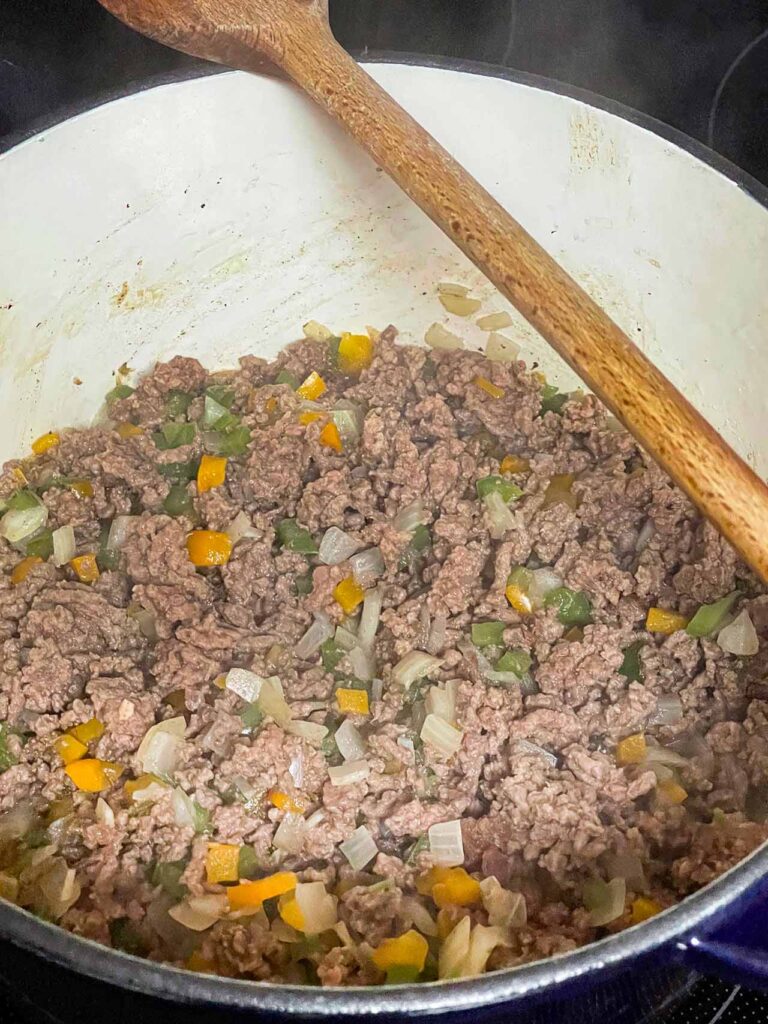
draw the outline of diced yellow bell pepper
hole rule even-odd
[[[348,333],[342,333],[338,349],[338,364],[342,372],[348,374],[357,374],[370,366],[373,359],[374,348],[371,338],[367,335],[359,335]]]
[[[71,559],[70,564],[81,582],[90,583],[94,582],[99,579],[100,574],[94,553],[87,553]]]
[[[666,635],[670,635],[685,628],[688,623],[688,619],[677,613],[657,607],[651,607],[647,613],[646,624],[646,629],[650,632],[661,633]]]
[[[527,472],[530,470],[530,462],[515,455],[507,455],[502,460],[500,464],[500,472],[503,474],[513,474]]]
[[[265,878],[254,881],[244,881],[235,886],[228,888],[227,893],[230,910],[238,910],[250,908],[258,909],[265,900],[276,897],[295,890],[297,883],[297,876],[292,872],[285,871],[276,873]]]
[[[231,554],[232,546],[232,541],[226,533],[207,530],[195,530],[188,535],[186,544],[189,557],[195,566],[202,567],[220,566],[227,563]]]
[[[19,486],[24,487],[28,485],[28,480],[20,466],[13,466],[12,473],[14,478]]]
[[[450,877],[450,873],[452,869],[443,867],[433,867],[425,874],[418,877],[416,881],[416,886],[417,892],[421,895],[431,895],[432,889],[435,884],[446,881]]]
[[[86,745],[71,735],[65,734],[56,739],[53,744],[54,748],[66,765],[78,760],[86,754],[88,749]]]
[[[60,441],[60,435],[55,432],[49,432],[37,438],[32,444],[32,450],[35,455],[40,455],[49,451],[59,445]]]
[[[38,564],[42,564],[43,560],[40,556],[28,556],[20,561],[14,568],[11,573],[11,584],[18,585],[24,581],[28,576],[33,567]]]
[[[289,895],[285,895],[281,897],[278,903],[278,911],[282,920],[288,925],[298,931],[304,931],[305,927],[305,920],[294,894]]]
[[[505,390],[495,385],[485,377],[479,376],[474,378],[473,384],[495,399],[499,399],[503,397],[505,393]]]
[[[208,842],[205,864],[207,882],[213,884],[239,881],[239,865],[240,845]]]
[[[129,422],[118,423],[115,429],[121,439],[127,439],[132,437],[141,436],[144,432],[143,428]]]
[[[384,973],[393,967],[412,967],[420,973],[424,968],[429,946],[426,939],[414,929],[410,930],[395,938],[384,939],[371,955],[372,962]]]
[[[335,423],[330,420],[323,428],[319,435],[319,440],[322,445],[329,447],[338,452],[343,452],[343,444],[337,427]]]
[[[306,411],[299,414],[298,420],[300,425],[307,426],[323,418],[324,414],[316,411]]]
[[[216,687],[222,690],[226,688],[226,674],[220,674],[215,678],[213,682]]]
[[[300,802],[288,794],[279,790],[272,789],[268,794],[269,801],[278,809],[294,814],[302,814],[306,807]]]
[[[135,779],[128,780],[123,787],[125,794],[132,797],[137,793],[153,784],[167,785],[161,778],[152,773],[143,773]]]
[[[660,912],[662,908],[655,900],[644,897],[638,897],[631,903],[630,920],[630,924],[638,924],[654,916]]]
[[[105,733],[105,724],[98,719],[94,717],[69,729],[67,732],[81,742],[87,744],[100,738]]]
[[[78,479],[70,482],[69,487],[73,491],[81,498],[93,498],[94,494],[93,484],[87,480]]]
[[[368,693],[365,690],[349,688],[338,688],[335,693],[340,713],[345,713],[368,715],[370,710]]]
[[[520,615],[530,615],[533,611],[533,606],[529,597],[524,590],[515,584],[508,584],[505,590],[505,595],[508,602]]]
[[[297,393],[308,401],[316,401],[326,390],[326,384],[322,377],[317,373],[314,370],[297,389]]]
[[[66,766],[65,771],[77,788],[86,792],[98,792],[107,788],[116,782],[124,770],[123,766],[116,763],[90,758],[76,761]]]
[[[198,492],[202,493],[220,486],[225,482],[227,463],[227,457],[213,456],[205,454],[201,458],[197,475],[197,486]]]
[[[185,964],[185,968],[196,973],[216,973],[215,967],[215,963],[211,960],[203,956],[199,951],[195,950],[188,958]]]
[[[335,587],[333,591],[333,597],[340,606],[346,615],[352,614],[357,607],[363,602],[364,596],[363,588],[356,582],[353,576],[349,576],[339,582]]]
[[[449,875],[442,880],[435,883],[432,888],[432,897],[437,906],[441,908],[448,906],[473,906],[481,900],[481,890],[478,882],[468,874],[464,868],[456,867],[449,869]]]
[[[616,761],[618,765],[625,765],[638,764],[644,761],[647,753],[647,744],[644,734],[640,733],[636,733],[622,739],[617,743],[616,750]]]
[[[681,804],[687,799],[688,795],[687,791],[678,783],[673,779],[666,779],[658,782],[656,789],[656,793],[662,801],[668,804],[677,805]]]

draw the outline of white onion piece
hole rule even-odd
[[[195,828],[196,820],[194,805],[192,800],[180,787],[174,789],[171,798],[171,805],[176,825],[180,827],[184,827]]]
[[[398,745],[411,752],[414,752],[415,749],[414,740],[407,736],[400,736],[397,741]]]
[[[689,760],[675,750],[648,742],[644,762],[650,766],[657,764],[663,765],[669,767],[674,767],[685,768],[689,766]]]
[[[376,663],[375,659],[370,651],[360,646],[357,646],[349,652],[348,657],[354,676],[358,679],[365,682],[371,681],[374,677],[376,672]]]
[[[455,722],[456,688],[456,681],[451,681],[452,685],[446,684],[445,688],[438,686],[429,687],[425,701],[425,707],[428,714],[434,714],[451,724]]]
[[[241,510],[229,525],[225,531],[234,546],[241,540],[258,537],[259,533],[252,525],[250,518],[245,512]]]
[[[383,599],[383,593],[380,586],[366,591],[357,636],[359,644],[365,648],[369,648],[373,643],[378,629]]]
[[[282,695],[282,685],[279,690],[275,683],[276,677],[271,677],[264,680],[257,703],[264,714],[272,717],[277,724],[285,728],[292,718],[292,712]]]
[[[527,907],[525,897],[520,892],[512,892],[503,888],[495,876],[489,876],[480,882],[481,897],[485,909],[488,914],[489,924],[507,928],[520,928],[525,926],[527,922]]]
[[[498,684],[503,687],[509,688],[514,687],[519,687],[521,678],[516,673],[509,671],[501,671],[489,670],[483,674],[485,679]]]
[[[531,574],[531,581],[527,591],[529,597],[534,608],[540,608],[544,606],[544,600],[549,593],[563,586],[563,578],[551,569],[546,567],[534,570]]]
[[[53,857],[43,873],[38,878],[36,883],[45,901],[46,909],[54,919],[59,919],[80,898],[81,886],[77,879],[75,869],[69,867],[64,859],[59,857]]]
[[[674,725],[682,719],[683,715],[683,705],[678,695],[664,695],[658,698],[656,707],[647,720],[647,726],[655,726],[659,725],[666,726]]]
[[[302,849],[306,833],[306,823],[301,815],[286,813],[273,836],[273,845],[284,852],[290,854],[298,854]]]
[[[325,326],[314,320],[309,320],[303,327],[303,332],[306,338],[316,341],[321,342],[327,341],[334,337],[333,332]]]
[[[338,921],[333,929],[341,940],[343,945],[348,948],[354,948],[357,944],[353,939],[346,924],[342,921]]]
[[[635,551],[639,554],[647,547],[655,532],[655,526],[653,520],[648,518],[643,523],[639,531],[637,539],[635,543]]]
[[[356,634],[346,627],[341,625],[336,628],[334,639],[337,645],[342,650],[348,653],[358,645],[358,638]]]
[[[20,839],[34,826],[36,816],[33,806],[24,800],[0,816],[0,842]]]
[[[383,680],[379,678],[375,678],[372,682],[371,689],[371,698],[372,702],[377,702],[382,700],[383,694]]]
[[[352,868],[357,871],[361,870],[377,856],[378,849],[371,833],[365,826],[360,826],[345,840],[339,844],[339,849],[348,861]]]
[[[112,521],[106,543],[106,549],[111,552],[116,552],[122,549],[128,536],[132,520],[137,517],[125,515],[117,516],[113,521]]]
[[[337,565],[349,559],[351,555],[358,551],[361,545],[358,540],[339,528],[332,526],[326,530],[319,545],[318,554],[319,560],[326,565]]]
[[[113,810],[103,797],[98,797],[95,808],[95,815],[97,822],[108,827],[113,827],[115,823],[115,816]]]
[[[228,671],[225,677],[224,688],[235,694],[248,703],[257,701],[264,682],[264,678],[250,671],[240,668],[233,668]]]
[[[307,829],[313,829],[326,820],[326,812],[321,808],[312,813],[306,820]]]
[[[488,927],[477,924],[472,929],[468,956],[462,971],[462,977],[472,977],[484,973],[489,958],[494,949],[500,946],[509,946],[510,942],[506,931],[500,927]]]
[[[336,786],[345,786],[355,784],[365,780],[368,776],[370,772],[370,766],[364,759],[346,761],[342,766],[329,767],[329,775],[331,783]]]
[[[25,509],[12,509],[6,512],[0,521],[0,534],[11,543],[16,543],[30,537],[46,526],[48,515],[48,509],[41,503],[31,508]]]
[[[53,548],[52,561],[55,566],[63,566],[75,557],[76,547],[74,528],[70,525],[65,525],[52,532],[52,540]]]
[[[476,322],[477,326],[483,331],[492,332],[499,331],[512,325],[512,318],[508,312],[504,311],[488,314],[478,318]]]
[[[508,531],[514,528],[514,517],[499,491],[492,491],[483,496],[483,501],[486,507],[489,532],[492,538],[498,540],[502,539]]]
[[[137,759],[145,773],[160,775],[169,775],[175,770],[179,759],[186,729],[185,719],[180,716],[156,724],[149,729],[142,740],[136,754]]]
[[[593,926],[597,927],[605,925],[618,918],[624,913],[626,897],[626,883],[624,878],[613,878],[607,883],[597,879],[590,880],[583,885],[583,901],[585,906],[590,912],[590,919]]]
[[[205,931],[227,914],[228,902],[226,894],[208,894],[206,895],[189,897],[167,911],[169,916],[189,930],[197,932]]]
[[[447,329],[439,323],[435,322],[427,330],[425,334],[425,341],[428,346],[437,350],[459,350],[464,348],[464,342],[460,337]]]
[[[132,800],[137,803],[148,802],[155,802],[163,797],[168,792],[168,786],[162,784],[154,781],[150,781],[144,786],[139,789],[133,790],[131,796]]]
[[[438,933],[436,922],[433,919],[424,905],[419,900],[412,897],[407,897],[402,900],[402,916],[411,919],[413,925],[424,935],[431,937],[436,937]]]
[[[146,638],[154,641],[158,639],[155,616],[151,611],[137,606],[128,612],[129,616],[136,621],[143,636]]]
[[[326,891],[324,883],[318,882],[298,883],[295,890],[295,898],[303,917],[304,925],[304,933],[308,935],[317,934],[335,927],[338,920],[336,899]]]
[[[550,751],[539,745],[524,739],[517,739],[516,746],[526,753],[542,757],[550,763],[553,767],[557,767],[558,763],[558,759],[556,755]]]
[[[311,746],[318,749],[321,747],[322,743],[329,731],[327,727],[318,723],[300,720],[288,720],[283,725],[285,732],[298,737],[305,741]]]
[[[450,313],[458,316],[465,317],[477,312],[481,305],[481,300],[467,296],[458,296],[447,293],[439,293],[439,299],[444,308]]]
[[[342,441],[346,444],[354,444],[360,439],[363,423],[363,414],[359,407],[350,401],[341,399],[331,410],[331,417],[337,428]]]
[[[757,654],[759,647],[759,640],[754,626],[747,610],[743,609],[730,624],[724,627],[718,635],[717,642],[721,649],[728,653],[739,656],[751,656]]]
[[[451,282],[444,281],[437,284],[437,288],[438,294],[451,295],[461,297],[469,295],[470,287]]]
[[[379,547],[375,547],[353,555],[349,560],[355,580],[364,588],[371,586],[385,571],[385,564]]]
[[[293,782],[297,789],[302,789],[304,782],[304,771],[303,754],[300,749],[291,759],[289,766],[289,772],[292,778]],[[328,731],[326,727],[322,727],[326,729],[326,736]]]
[[[518,359],[520,351],[520,346],[516,343],[507,337],[494,331],[489,336],[486,345],[485,355],[487,359],[497,362],[513,362]]]
[[[420,733],[421,739],[443,755],[449,758],[460,749],[463,738],[463,732],[434,714],[427,714]]]
[[[460,820],[457,819],[432,825],[428,830],[429,847],[435,864],[442,867],[455,867],[464,864],[464,855],[463,840]]]
[[[442,665],[442,660],[429,654],[419,651],[409,651],[394,667],[392,671],[392,678],[395,683],[407,689],[417,680],[430,675]]]
[[[319,612],[315,614],[315,620],[295,646],[295,654],[298,659],[305,660],[318,650],[325,640],[330,639],[334,633],[334,628],[325,613]]]
[[[469,916],[464,916],[456,925],[443,942],[440,948],[438,963],[438,975],[440,979],[453,979],[461,977],[467,963],[470,949],[471,927],[471,920]]]
[[[338,749],[345,761],[360,761],[366,754],[366,745],[360,733],[351,720],[346,718],[338,728],[334,737]]]
[[[416,499],[398,512],[392,521],[392,525],[395,530],[400,533],[413,533],[421,523],[424,515],[424,507],[421,499]]]

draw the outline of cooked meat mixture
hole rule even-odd
[[[560,394],[520,361],[491,361],[480,353],[398,346],[395,331],[327,338],[315,324],[312,337],[291,345],[272,363],[247,355],[236,371],[210,373],[193,358],[175,357],[130,387],[118,382],[101,426],[43,435],[28,458],[7,463],[0,479],[0,632],[0,894],[74,932],[145,957],[231,977],[328,985],[361,985],[459,977],[533,961],[639,923],[708,883],[767,837],[768,691],[766,676],[768,597],[725,542],[592,396]]]

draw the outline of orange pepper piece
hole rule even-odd
[[[80,759],[66,766],[65,771],[77,788],[86,792],[97,792],[105,789],[112,785],[120,776],[124,769],[122,765],[97,759]]]
[[[616,760],[618,765],[629,765],[642,763],[645,759],[647,751],[647,746],[644,734],[640,733],[636,733],[626,737],[619,741],[616,748]]]
[[[294,891],[297,884],[297,876],[292,872],[279,872],[260,880],[243,882],[231,887],[227,891],[230,910],[238,910],[250,908],[258,909],[265,900]]]
[[[500,464],[500,472],[503,474],[513,474],[527,472],[530,470],[530,462],[515,455],[506,455]]]
[[[481,890],[478,882],[468,874],[463,867],[450,868],[448,876],[434,884],[432,888],[432,897],[437,906],[441,908],[448,906],[471,906],[479,902],[481,897]]]
[[[335,423],[331,421],[326,424],[319,435],[319,440],[322,445],[329,447],[338,452],[342,452],[343,446],[341,438],[337,427]]]
[[[82,743],[87,744],[100,738],[103,734],[105,730],[105,724],[95,717],[68,730],[68,734],[74,737]]]
[[[647,613],[646,628],[649,632],[661,633],[666,635],[670,635],[685,628],[688,623],[688,619],[677,613],[657,607],[651,607]]]
[[[415,930],[411,929],[398,937],[385,939],[371,954],[372,961],[380,970],[385,972],[394,967],[400,966],[413,968],[420,973],[424,967],[429,947],[426,939]]]
[[[278,905],[278,909],[281,919],[291,927],[298,931],[304,931],[305,927],[305,920],[302,912],[294,895],[292,894],[281,896]]]
[[[268,794],[269,801],[278,809],[294,814],[302,814],[305,809],[304,805],[286,793],[278,790],[272,789]]]
[[[530,615],[533,611],[533,606],[529,597],[522,588],[515,584],[508,584],[505,590],[505,596],[510,605],[521,615]]]
[[[87,746],[72,735],[65,734],[57,738],[53,743],[53,747],[62,759],[65,765],[67,765],[80,759],[87,753]]]
[[[115,429],[121,439],[125,439],[142,435],[144,432],[143,428],[129,422],[118,423]]]
[[[300,413],[298,420],[300,425],[307,426],[323,418],[323,413],[315,411],[307,411]]]
[[[313,371],[297,389],[297,393],[308,401],[314,401],[322,395],[326,390],[326,384],[322,377],[314,371]]]
[[[350,688],[338,688],[335,693],[340,712],[366,715],[370,712],[368,694],[365,690]]]
[[[135,793],[139,792],[154,783],[162,785],[167,785],[163,780],[153,773],[144,773],[135,779],[129,780],[124,784],[123,789],[126,794],[132,797]]]
[[[631,903],[630,924],[638,924],[658,914],[663,908],[655,900],[644,897],[638,897]]]
[[[227,463],[227,457],[213,456],[204,453],[201,459],[197,475],[197,484],[198,492],[202,493],[220,486],[225,482]]]
[[[185,964],[185,968],[196,973],[216,973],[215,968],[215,963],[211,960],[203,956],[199,951],[195,950],[188,958]]]
[[[94,492],[93,486],[91,482],[87,480],[72,480],[69,485],[71,490],[77,494],[82,498],[93,498]]]
[[[673,779],[666,779],[657,783],[656,792],[663,802],[674,805],[682,804],[688,797],[687,791],[678,783]]]
[[[495,385],[485,377],[479,376],[474,378],[473,384],[495,399],[499,399],[503,397],[505,393],[503,389]]]
[[[333,591],[333,597],[347,615],[351,614],[362,602],[364,598],[364,593],[363,589],[355,580],[353,576],[349,576],[339,582],[335,587]]]
[[[232,541],[226,533],[207,530],[195,530],[188,535],[186,544],[190,560],[198,567],[207,567],[224,565],[228,562],[232,548]]]
[[[417,892],[422,895],[430,895],[432,891],[433,886],[437,883],[446,881],[450,876],[451,869],[443,867],[432,867],[427,873],[417,878],[416,885]]]
[[[34,565],[38,564],[42,564],[43,560],[40,556],[28,556],[20,561],[14,568],[11,573],[11,581],[13,585],[18,585],[26,579]]]
[[[31,445],[34,455],[40,455],[45,453],[59,445],[60,441],[60,435],[55,432],[49,432],[37,438]]]
[[[90,583],[94,582],[99,579],[100,574],[94,553],[87,553],[71,559],[70,564],[81,582]]]
[[[239,881],[239,865],[240,845],[221,843],[208,843],[205,864],[207,881],[211,884]]]
[[[342,372],[348,374],[358,374],[370,366],[373,359],[373,343],[369,335],[359,335],[348,333],[342,333],[338,349],[338,364]]]

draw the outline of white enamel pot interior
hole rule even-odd
[[[104,105],[30,138],[0,159],[0,458],[25,452],[34,437],[53,427],[90,422],[123,362],[140,371],[177,352],[197,356],[210,367],[231,366],[242,353],[273,356],[311,317],[341,330],[396,324],[406,342],[419,342],[430,322],[443,321],[478,348],[486,337],[468,322],[447,317],[436,299],[435,283],[448,279],[469,284],[491,310],[507,308],[481,276],[372,163],[293,88],[279,81],[229,73],[166,84]],[[641,120],[554,90],[545,83],[432,67],[379,63],[367,68],[554,254],[761,474],[767,470],[765,379],[768,375],[768,213],[759,186],[668,132],[664,138]],[[430,1012],[487,1004],[559,984],[599,965],[608,969],[628,956],[657,948],[737,901],[766,868],[766,851],[761,851],[723,879],[647,925],[552,961],[470,982],[413,989],[408,1008]],[[0,909],[0,933],[77,968],[127,986],[173,995],[173,976],[184,977],[186,995],[243,1005],[253,985],[188,975],[112,953],[6,907]],[[401,995],[306,990],[292,1004],[303,1014],[402,1010]],[[510,332],[555,381],[573,386],[576,379],[517,317]],[[254,1005],[285,1011],[287,987],[261,986]]]

